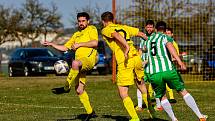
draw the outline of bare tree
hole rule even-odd
[[[44,33],[45,38],[48,31],[51,31],[57,28],[63,27],[62,23],[60,21],[61,16],[58,14],[57,13],[57,8],[55,4],[53,2],[50,10],[42,5],[38,0],[26,0],[26,3],[23,4],[23,7],[22,11],[24,19],[23,20],[23,30],[22,35],[32,40],[32,44],[38,36],[42,33]]]

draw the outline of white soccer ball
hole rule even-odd
[[[69,70],[69,66],[67,62],[63,60],[59,60],[55,62],[54,67],[55,70],[57,74],[63,74],[68,72]]]

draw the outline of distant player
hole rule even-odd
[[[115,54],[116,55],[117,69],[117,83],[119,94],[123,102],[124,106],[131,117],[131,121],[138,121],[140,120],[134,108],[133,102],[129,96],[128,94],[129,86],[134,84],[134,74],[135,74],[137,78],[137,83],[136,81],[137,86],[141,91],[142,92],[142,96],[147,98],[147,92],[143,79],[142,79],[144,75],[143,71],[142,62],[139,54],[135,47],[133,46],[133,42],[131,39],[132,36],[138,36],[147,38],[144,33],[140,32],[139,29],[132,27],[124,25],[114,24],[113,21],[114,17],[112,13],[110,12],[104,12],[101,16],[102,21],[104,28],[102,29],[102,33],[103,37],[107,44]],[[146,100],[143,101],[147,104],[149,102]]]
[[[174,39],[173,36],[173,29],[168,27],[169,28],[166,28],[165,34],[171,37],[172,39],[173,37],[173,42],[172,43],[178,55],[179,55],[179,49],[178,45]],[[177,102],[174,97],[173,90],[171,89],[167,86],[166,86],[168,94],[169,94],[169,102],[172,103],[176,103]],[[172,61],[174,61],[175,63],[176,59],[175,61],[174,57],[172,57]]]
[[[166,30],[166,23],[162,21],[158,22],[157,21],[156,27],[157,33],[150,37],[146,43],[147,49],[147,53],[149,58],[148,60],[148,64],[150,72],[149,79],[155,92],[156,96],[156,98],[160,98],[161,100],[161,104],[163,108],[171,119],[173,121],[178,121],[173,112],[171,105],[168,100],[165,93],[166,93],[166,84],[172,89],[176,89],[177,92],[182,95],[183,98],[185,102],[193,111],[196,114],[200,121],[206,121],[206,117],[200,112],[198,107],[194,99],[189,92],[185,89],[183,80],[182,79],[179,73],[175,69],[170,56],[169,58],[170,53],[175,59],[180,66],[182,70],[186,70],[186,67],[179,57],[173,45],[172,44],[173,39],[164,34]]]
[[[52,89],[52,92],[56,94],[68,93],[70,91],[71,87],[72,84],[75,83],[75,88],[76,92],[80,99],[80,100],[84,107],[88,115],[84,121],[88,121],[91,118],[96,116],[94,111],[92,107],[91,106],[88,95],[85,89],[86,83],[86,73],[93,68],[96,62],[96,56],[97,52],[96,48],[98,44],[98,34],[97,30],[95,26],[89,25],[89,20],[90,18],[88,14],[89,13],[83,12],[77,14],[77,19],[78,23],[79,31],[75,32],[73,35],[66,44],[62,45],[58,45],[50,42],[45,41],[42,45],[49,45],[61,51],[66,51],[70,49],[74,51],[75,51],[75,60],[73,60],[72,64],[72,68],[71,68],[66,80],[66,83],[64,87],[56,88]]]

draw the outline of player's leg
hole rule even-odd
[[[148,92],[151,100],[152,98],[153,100],[154,94],[154,92],[150,83],[148,87]]]
[[[123,101],[124,106],[131,117],[133,121],[134,120],[139,121],[139,118],[134,108],[134,106],[133,102],[129,96],[128,95],[128,86],[119,86],[118,84],[118,88],[119,94],[120,96]]]
[[[59,94],[66,93],[70,92],[71,85],[74,81],[78,75],[79,73],[79,69],[82,65],[82,62],[78,60],[74,60],[72,63],[72,68],[71,68],[66,80],[65,85],[64,87],[57,88],[53,88],[52,91],[54,94]]]
[[[197,116],[200,120],[200,118],[205,118],[203,114],[200,112],[198,107],[194,99],[191,95],[191,94],[186,91],[184,85],[184,83],[182,79],[180,74],[177,71],[173,70],[170,75],[173,77],[171,77],[171,81],[170,81],[171,83],[168,83],[168,86],[173,89],[176,89],[179,94],[181,94],[185,102],[193,111]]]
[[[184,89],[184,90],[178,92],[182,95],[182,96],[185,102],[188,106],[189,107],[190,107],[197,116],[200,120],[201,119],[204,118],[202,119],[206,118],[204,116],[200,111],[196,103],[194,98],[193,98],[191,94]]]
[[[142,63],[142,61],[140,57],[141,56],[136,56],[133,58],[134,66],[134,70],[137,80],[136,79],[136,84],[139,90],[141,91],[143,100],[147,108],[151,118],[154,118],[155,116],[154,112],[155,112],[154,108],[152,106],[151,102],[150,102],[148,93],[146,87],[144,80],[143,81],[144,73]]]
[[[129,85],[133,85],[134,83],[134,78],[133,67],[132,69],[133,65],[133,60],[129,58],[127,63],[122,63],[118,64],[117,71],[118,69],[117,74],[117,81],[118,91],[121,98],[123,102],[124,106],[131,117],[132,118],[131,120],[135,121],[139,121],[138,115],[137,114],[134,108],[134,106],[133,102],[129,96],[128,93],[128,89]]]
[[[79,97],[79,98],[85,109],[88,115],[87,115],[85,120],[87,121],[91,118],[96,117],[96,115],[90,103],[89,97],[85,89],[86,78],[86,74],[80,73],[79,80],[80,81],[76,82],[76,86],[75,89],[76,87],[76,92]]]
[[[168,100],[165,94],[161,99],[161,104],[163,108],[168,115],[171,119],[173,121],[178,121],[177,118],[176,118],[171,105]]]
[[[173,121],[177,121],[177,118],[176,118],[172,109],[172,107],[167,98],[165,94],[166,90],[166,84],[164,80],[163,79],[165,75],[166,74],[160,73],[155,74],[151,75],[150,80],[152,81],[150,81],[155,92],[156,96],[154,97],[162,99],[161,100],[161,104],[163,108],[168,115],[171,119]]]
[[[143,106],[142,108],[143,103],[142,94],[140,90],[138,88],[137,91],[137,101],[138,103],[136,107],[135,108],[136,111],[142,111],[143,109],[142,110]]]
[[[70,71],[67,77],[67,80],[69,87],[68,87],[70,90],[72,82],[74,81],[77,76],[79,72],[80,67],[82,66],[82,62],[78,60],[74,60],[72,63],[72,69],[70,69]]]
[[[172,103],[176,103],[177,102],[174,97],[173,90],[168,87],[168,85],[166,85],[166,89],[168,93],[169,97],[169,102]]]

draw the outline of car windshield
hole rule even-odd
[[[27,55],[27,57],[34,57],[43,56],[50,57],[54,57],[54,55],[51,51],[44,49],[34,49],[36,50],[31,49],[33,50],[28,50]]]

